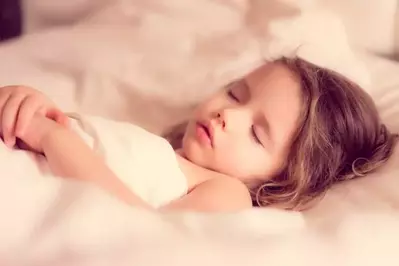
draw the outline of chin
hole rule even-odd
[[[204,150],[198,143],[190,139],[184,139],[183,141],[181,150],[185,158],[191,162],[196,165],[204,168],[211,169],[209,162],[210,154],[205,151]]]
[[[203,163],[203,156],[201,156],[201,152],[200,147],[199,147],[193,143],[187,143],[183,142],[182,149],[185,158],[194,163],[198,165],[202,165]]]

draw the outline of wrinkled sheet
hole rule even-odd
[[[23,152],[11,151],[0,143],[0,159],[8,161],[8,165],[2,165],[2,177],[0,181],[0,209],[3,215],[0,225],[0,261],[2,265],[157,265],[185,265],[189,259],[195,265],[206,263],[213,265],[245,265],[249,263],[262,266],[265,260],[271,265],[286,265],[290,263],[301,265],[373,265],[385,259],[384,265],[397,265],[398,257],[396,248],[399,243],[399,216],[393,205],[389,208],[383,206],[377,207],[374,199],[374,208],[355,209],[351,212],[338,214],[333,220],[331,215],[313,217],[297,213],[285,212],[271,209],[251,210],[233,214],[225,213],[208,215],[191,213],[158,213],[144,211],[127,206],[90,185],[52,177],[44,178],[31,169],[21,170]],[[4,176],[4,171],[14,173],[13,176]],[[338,206],[334,206],[329,210],[333,212]],[[394,204],[385,199],[385,203]]]

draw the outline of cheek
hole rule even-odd
[[[219,167],[224,169],[219,169],[226,174],[238,177],[250,177],[262,175],[267,174],[269,171],[271,158],[266,152],[254,147],[247,144],[245,145],[241,145],[235,141],[234,145],[227,145],[220,149],[217,154],[218,162]]]

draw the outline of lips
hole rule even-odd
[[[205,132],[210,139],[211,139],[211,134],[208,126],[203,124],[200,124],[200,125],[205,131]]]
[[[201,141],[212,146],[213,146],[213,132],[212,127],[208,124],[204,122],[198,122],[197,125],[197,135]]]

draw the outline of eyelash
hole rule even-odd
[[[255,131],[254,127],[252,125],[251,132],[252,136],[255,142],[259,144],[262,144]]]
[[[230,98],[237,102],[239,102],[238,96],[237,98],[232,92],[232,90],[228,90],[228,92],[227,93]]]
[[[255,131],[254,127],[252,125],[251,130],[251,134],[254,141],[258,144],[262,145],[262,144]],[[229,97],[234,100],[234,101],[239,102],[239,100],[232,92],[232,90],[228,90],[227,93],[228,97]]]

